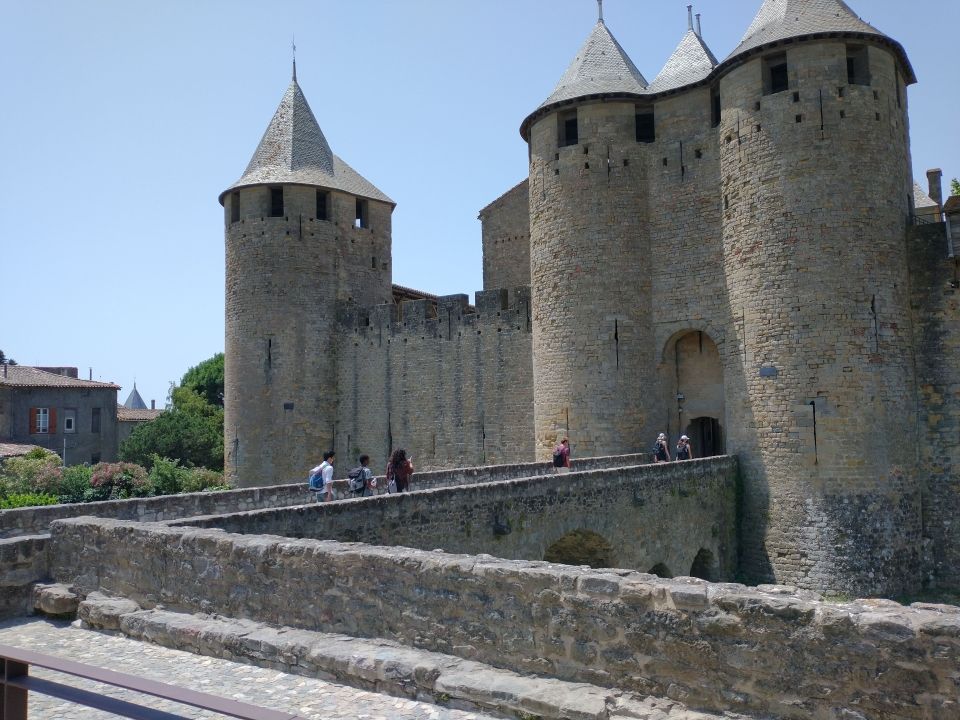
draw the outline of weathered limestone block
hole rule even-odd
[[[34,609],[44,614],[55,616],[72,616],[76,614],[80,600],[79,596],[68,586],[61,584],[39,584],[34,587]]]

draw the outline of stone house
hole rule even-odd
[[[76,368],[49,368],[61,372],[50,372],[40,368],[4,364],[0,376],[0,442],[43,447],[63,455],[66,464],[93,463],[116,460],[118,449],[117,384],[78,379]]]

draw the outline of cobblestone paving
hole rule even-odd
[[[446,709],[431,704],[402,699],[317,680],[159,647],[128,639],[76,628],[66,623],[32,619],[0,623],[0,643],[44,653],[246,702],[268,708],[296,713],[311,720],[494,720],[489,715]],[[226,717],[41,669],[31,669],[31,674],[114,697],[192,718],[218,720]],[[115,720],[116,716],[34,694],[30,697],[29,716],[32,720]]]

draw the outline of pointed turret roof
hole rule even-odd
[[[534,117],[564,102],[582,98],[614,95],[619,96],[641,96],[647,88],[647,81],[601,19],[597,23],[574,59],[561,78],[553,92],[523,123],[522,133]]]
[[[699,35],[694,30],[690,29],[686,33],[671,56],[649,88],[649,92],[656,93],[664,92],[701,81],[709,76],[718,61]]]
[[[276,111],[242,177],[219,196],[221,204],[226,193],[239,187],[284,183],[310,185],[343,191],[355,195],[394,204],[392,200],[333,153],[294,75]]]
[[[134,386],[126,401],[124,402],[123,407],[130,409],[143,410],[147,409],[147,406],[140,395],[134,382]]]
[[[842,0],[765,0],[740,43],[724,62],[767,45],[783,40],[828,33],[839,33],[873,37],[894,45],[904,62],[909,82],[916,81],[903,47],[863,20]]]

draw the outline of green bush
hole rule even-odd
[[[0,500],[0,509],[7,509],[58,504],[58,499],[56,496],[39,493],[19,493],[8,495]]]
[[[91,477],[91,490],[85,494],[85,501],[126,499],[132,497],[143,497],[150,494],[151,487],[146,470],[141,466],[130,463],[99,463],[92,468]]]
[[[85,465],[75,465],[63,469],[61,480],[58,490],[58,498],[60,503],[77,503],[84,502],[86,495],[91,489],[92,467]]]
[[[41,448],[36,448],[24,456],[9,458],[3,462],[0,471],[0,490],[4,495],[13,494],[24,494],[36,491],[38,481],[46,485],[50,482],[50,475],[60,466],[61,460],[57,454]]]
[[[223,473],[203,468],[192,468],[184,475],[181,492],[197,492],[206,491],[227,490],[231,489],[224,479]]]
[[[182,468],[177,460],[172,460],[154,455],[151,462],[152,466],[149,475],[149,481],[153,494],[160,495],[176,494],[182,491],[184,480],[188,473],[186,469]]]

